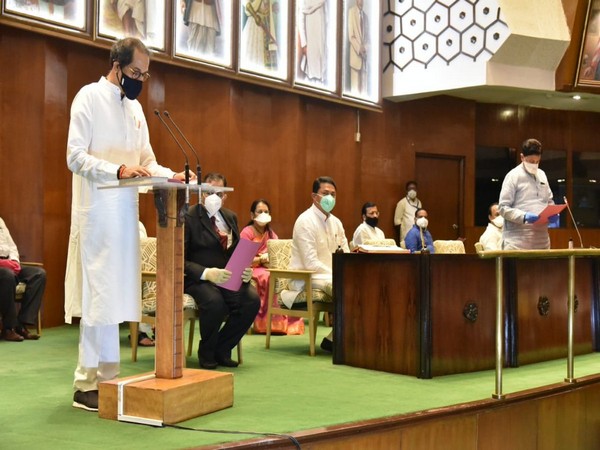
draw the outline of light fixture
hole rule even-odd
[[[581,96],[577,94],[575,95],[574,95],[571,97],[575,100],[581,100]]]

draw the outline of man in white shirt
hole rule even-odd
[[[331,297],[333,296],[332,276],[332,254],[338,251],[349,252],[348,244],[343,226],[340,220],[331,213],[335,205],[337,192],[335,182],[331,177],[322,176],[314,180],[311,197],[312,205],[297,218],[293,230],[292,254],[289,269],[315,270],[312,281],[313,288],[322,290]],[[321,343],[321,348],[328,351],[332,350],[331,332]],[[301,291],[304,287],[304,282],[294,281],[289,285],[293,291]]]
[[[78,364],[74,376],[74,392],[73,406],[90,411],[98,411],[98,382],[111,380],[118,376],[120,364],[119,323],[139,321],[141,316],[141,267],[139,233],[138,194],[137,189],[98,189],[98,186],[121,179],[151,176],[160,176],[185,180],[184,172],[175,174],[172,170],[158,164],[150,144],[148,129],[142,106],[136,99],[149,77],[150,52],[138,38],[126,38],[114,43],[110,53],[110,71],[96,82],[83,87],[75,97],[72,104],[67,146],[67,166],[73,172],[72,186],[71,225],[65,281],[65,322],[71,323],[73,317],[81,317]]]
[[[352,241],[354,246],[362,245],[368,240],[381,240],[385,239],[384,231],[377,227],[380,213],[376,204],[371,202],[366,202],[363,206],[361,212],[363,221],[357,228],[354,233]]]
[[[503,236],[503,250],[517,250],[550,249],[550,240],[547,223],[543,224],[536,223],[539,219],[539,214],[549,205],[554,205],[553,195],[545,172],[538,167],[542,156],[542,145],[537,139],[528,139],[522,144],[521,163],[510,171],[506,176],[503,182],[499,199],[499,211],[504,219]],[[555,215],[548,218],[550,223],[558,222],[559,216]]]
[[[498,203],[494,203],[490,205],[488,212],[489,212],[488,217],[489,222],[485,231],[481,236],[479,240],[485,251],[498,250],[502,250],[502,233],[504,222],[504,218],[500,216]]]
[[[406,184],[406,196],[397,203],[394,216],[394,225],[399,226],[399,245],[401,245],[409,231],[411,230],[414,224],[414,219],[416,211],[422,208],[422,203],[417,197],[417,185],[416,181],[408,181]]]

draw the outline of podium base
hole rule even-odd
[[[173,424],[233,406],[233,374],[220,372],[190,369],[183,369],[183,377],[175,379],[164,379],[154,378],[152,372],[117,379],[99,384],[99,404],[98,415],[102,418],[114,420],[122,420],[158,426],[164,424]],[[122,386],[123,398],[122,411],[119,411],[119,385],[130,381],[132,383]],[[138,381],[131,381],[145,376],[153,378]]]

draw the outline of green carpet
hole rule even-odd
[[[179,424],[196,428],[285,433],[324,426],[399,414],[489,398],[494,390],[494,371],[439,377],[427,380],[331,364],[331,356],[321,351],[314,358],[308,357],[308,336],[274,336],[270,351],[264,348],[265,336],[253,335],[244,337],[244,365],[234,369],[234,407]],[[0,341],[0,390],[2,397],[0,417],[0,448],[89,449],[178,449],[250,438],[254,436],[204,433],[166,428],[158,428],[100,419],[95,414],[72,408],[72,378],[77,356],[78,326],[65,326],[44,330],[41,340],[16,343]],[[549,384],[561,382],[566,375],[566,360],[557,360],[504,371],[504,394]],[[122,328],[122,376],[152,371],[154,363],[154,348],[140,348],[138,363],[131,363],[127,328]],[[576,357],[575,376],[580,377],[600,372],[600,353]],[[197,368],[197,359],[193,357],[188,359],[188,367]],[[329,328],[319,327],[321,337],[329,332]]]

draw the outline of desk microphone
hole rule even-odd
[[[187,154],[168,125],[160,115],[159,109],[155,109],[154,112],[155,114],[166,128],[184,155],[185,159],[185,183],[189,185],[189,162]]]
[[[584,248],[582,238],[578,228],[577,223],[570,208],[570,206],[567,200],[566,196],[563,196],[563,199],[570,214],[570,216],[572,220],[580,241],[581,248]]]
[[[200,186],[201,180],[201,169],[198,155],[194,148],[175,122],[172,118],[169,112],[166,109],[163,113],[170,121],[179,133],[189,147],[193,152],[195,156],[197,161],[196,172],[198,183]]]

